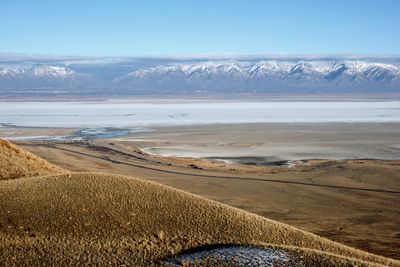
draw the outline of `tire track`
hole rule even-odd
[[[361,191],[368,192],[383,193],[396,194],[400,194],[400,191],[391,190],[383,189],[367,188],[363,188],[343,186],[324,184],[317,184],[304,182],[300,182],[284,180],[262,178],[252,177],[239,177],[219,175],[210,175],[194,173],[189,173],[177,171],[167,170],[131,163],[126,162],[113,159],[106,157],[98,156],[70,149],[59,147],[55,145],[49,144],[23,144],[26,146],[44,146],[50,148],[56,149],[73,153],[84,156],[98,159],[110,162],[116,164],[120,164],[133,167],[150,170],[152,171],[171,174],[178,175],[191,176],[203,178],[214,179],[240,180],[253,181],[275,183],[317,187],[346,190]],[[110,148],[105,148],[107,149],[120,154],[133,157],[133,155]]]

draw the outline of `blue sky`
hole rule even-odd
[[[214,53],[253,54],[290,53],[308,53],[395,54],[400,55],[400,1],[394,0],[330,0],[282,0],[276,1],[258,0],[212,0],[178,0],[106,1],[95,0],[41,1],[0,0],[0,52],[32,53],[58,55],[113,56],[127,55],[138,56],[161,55],[184,55]]]

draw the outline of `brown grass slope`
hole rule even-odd
[[[111,265],[145,265],[188,249],[207,244],[271,244],[289,247],[286,249],[306,248],[298,253],[304,253],[304,259],[315,265],[348,266],[367,262],[392,266],[400,266],[399,262],[357,250],[328,240],[284,224],[162,185],[130,177],[99,173],[74,173],[62,175],[46,176],[0,181],[0,261],[6,265],[34,265],[38,264],[65,265],[88,264]]]
[[[62,174],[67,172],[61,168],[54,165],[14,145],[7,141],[0,139],[0,180],[11,179],[22,177],[26,177],[39,175],[56,174]]]

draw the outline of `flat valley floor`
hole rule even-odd
[[[86,141],[17,141],[18,145],[55,164],[71,171],[97,171],[129,175],[171,186],[298,227],[339,242],[370,252],[400,260],[400,159],[400,128],[400,124],[348,124],[256,124],[187,126],[154,128],[151,132],[133,133],[127,136],[109,139],[97,139]],[[0,138],[11,133],[18,135],[70,134],[75,129],[22,128],[2,127],[0,131]],[[271,162],[293,160],[295,167],[279,166],[272,164],[228,164],[215,158],[234,158],[233,162],[239,162],[249,153],[256,158],[262,157]],[[367,156],[356,159],[345,159],[357,154]],[[192,156],[214,158],[206,160]],[[159,156],[158,153],[170,156]]]

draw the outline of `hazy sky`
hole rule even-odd
[[[78,0],[40,1],[0,0],[0,52],[32,53],[66,55],[91,55],[96,56],[131,55],[135,56],[222,53],[260,54],[265,53],[345,53],[370,54],[400,54],[400,1],[396,0],[288,0],[284,1],[250,0],[160,0],[124,1]]]

